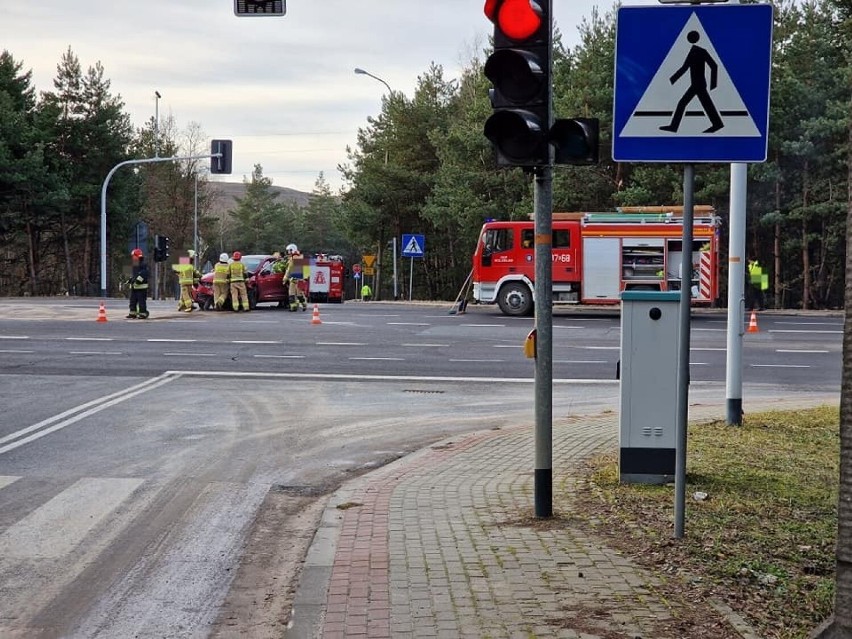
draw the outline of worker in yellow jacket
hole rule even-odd
[[[195,256],[195,251],[191,249],[187,252],[190,261],[186,263],[173,264],[172,269],[178,274],[180,289],[180,297],[177,311],[192,312],[193,308],[193,285],[200,279],[201,275],[195,268],[192,261]]]
[[[232,256],[232,261],[229,265],[229,276],[232,308],[235,312],[241,310],[246,312],[250,311],[250,305],[248,299],[245,281],[247,277],[247,270],[245,266],[241,261],[242,254],[238,251],[235,251]]]
[[[222,252],[219,257],[219,260],[214,267],[213,288],[214,305],[216,310],[222,310],[228,295],[230,270],[227,253]]]

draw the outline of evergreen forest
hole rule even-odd
[[[225,216],[215,213],[216,190],[207,178],[208,160],[151,163],[116,172],[110,182],[107,268],[109,294],[117,294],[129,248],[139,233],[169,235],[173,247],[192,246],[196,213],[203,259],[215,261],[220,251],[274,252],[295,239],[304,252],[342,253],[350,263],[366,253],[377,254],[380,277],[373,291],[379,299],[391,297],[391,241],[404,233],[425,234],[429,246],[424,260],[417,260],[415,299],[453,299],[470,270],[473,249],[484,219],[527,219],[533,209],[531,177],[519,169],[499,169],[482,129],[491,111],[488,81],[482,73],[488,46],[470,55],[458,77],[449,80],[442,66],[432,65],[419,75],[413,95],[393,91],[384,98],[380,112],[366,121],[340,169],[345,187],[334,193],[320,173],[307,206],[278,201],[259,163],[245,180],[245,193]],[[133,126],[120,97],[114,94],[101,61],[85,69],[70,47],[59,60],[51,90],[33,86],[31,71],[10,51],[0,52],[0,295],[99,295],[101,188],[110,168],[128,159],[200,155],[209,152],[209,141],[197,122],[180,128],[173,118]],[[748,167],[747,257],[759,260],[770,275],[769,304],[781,308],[838,308],[843,305],[846,232],[852,177],[852,8],[847,0],[779,0],[775,6],[768,161]],[[681,204],[683,171],[679,165],[615,163],[611,160],[615,9],[591,14],[578,26],[578,45],[565,47],[559,30],[554,35],[554,112],[556,117],[596,117],[601,121],[600,163],[594,166],[559,166],[554,168],[553,201],[554,211],[609,211],[621,206]],[[730,165],[697,165],[695,203],[712,205],[722,220],[722,248],[726,250]]]

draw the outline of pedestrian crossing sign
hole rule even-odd
[[[406,234],[402,234],[402,257],[417,257],[421,258],[424,257],[425,249],[425,235]]]
[[[769,95],[773,10],[771,4],[746,5],[621,7],[618,11],[616,42],[613,129],[613,160],[618,161],[645,162],[761,162],[766,160],[768,137]]]

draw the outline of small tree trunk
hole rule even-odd
[[[836,549],[836,576],[834,618],[815,631],[811,636],[816,639],[846,639],[852,636],[852,229],[852,163],[852,125],[849,126],[850,152],[848,159],[848,186],[847,239],[845,294],[845,316],[843,346],[840,416],[840,479],[838,509],[838,531]]]

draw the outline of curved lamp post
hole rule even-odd
[[[389,99],[393,96],[393,90],[385,80],[361,68],[355,67],[354,74],[365,75],[374,79],[381,83],[387,88]],[[379,246],[379,266],[376,277],[376,299],[379,300],[381,296],[380,289],[381,259],[381,255],[383,239],[380,239]],[[396,270],[397,266],[396,261],[396,237],[394,237],[394,273],[393,277],[394,289],[394,299],[397,299],[397,277]],[[388,150],[386,146],[385,152],[384,165],[388,165]]]

